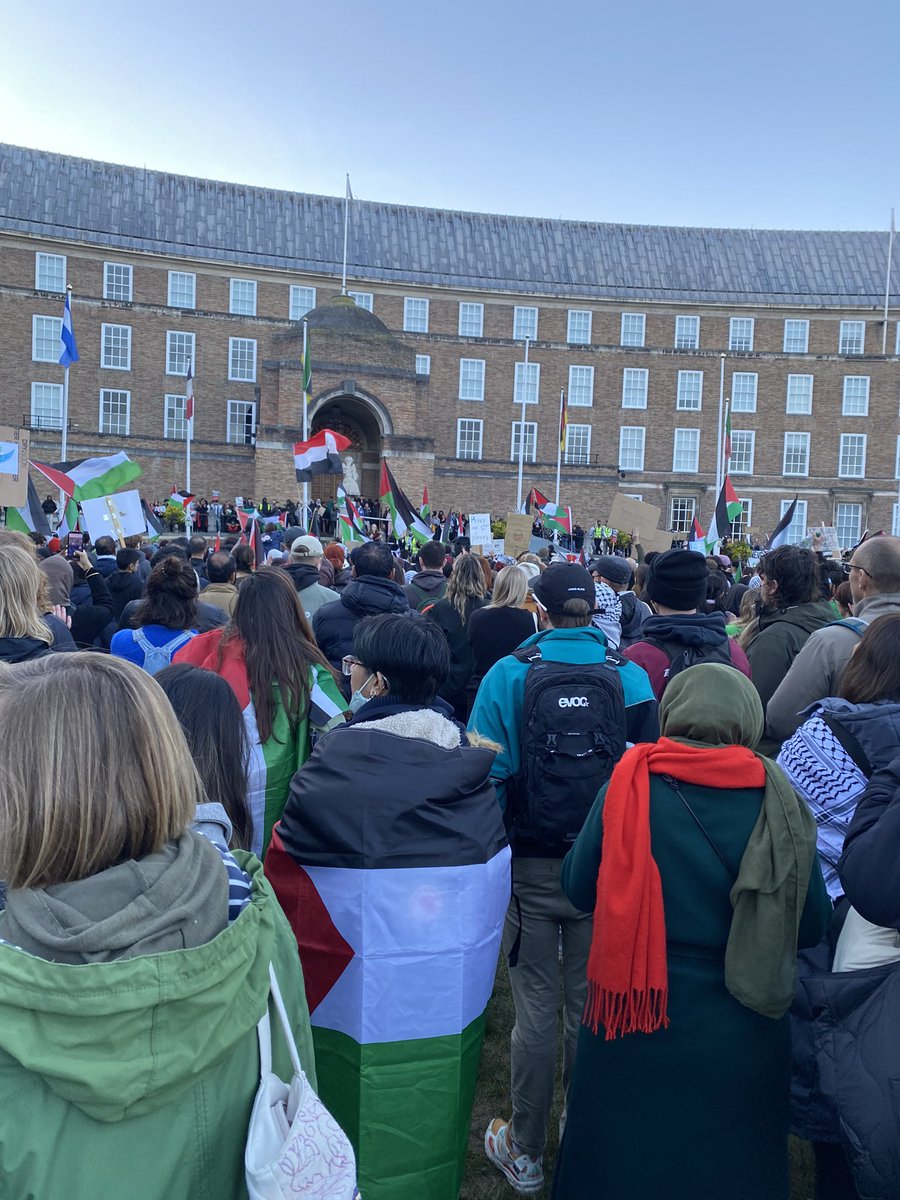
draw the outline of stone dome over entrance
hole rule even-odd
[[[297,322],[297,330],[302,334],[302,320],[307,322],[309,330],[333,333],[340,336],[393,339],[392,335],[385,324],[374,314],[358,306],[352,296],[338,295],[333,297],[327,302],[309,311],[304,318]]]

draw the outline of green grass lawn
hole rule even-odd
[[[486,1157],[483,1147],[483,1136],[488,1123],[495,1116],[509,1117],[509,1038],[514,1019],[512,1002],[505,963],[501,963],[497,973],[493,997],[488,1012],[486,1033],[470,1131],[466,1172],[459,1200],[511,1200],[516,1194]],[[809,1144],[791,1139],[791,1200],[813,1200],[814,1178]],[[562,1105],[561,1089],[558,1084],[544,1161],[545,1183],[544,1195],[548,1196],[557,1149],[557,1128]],[[728,1200],[728,1197],[705,1197],[704,1200]]]

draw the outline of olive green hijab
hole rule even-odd
[[[765,1016],[779,1018],[787,1012],[795,992],[798,929],[816,853],[816,824],[806,804],[796,796],[782,770],[771,760],[757,754],[765,767],[766,783],[759,816],[749,837],[730,896],[733,916],[725,957],[725,984],[731,994],[742,1003]],[[698,664],[675,677],[665,690],[659,709],[661,735],[687,744],[707,747],[739,745],[755,750],[764,732],[764,715],[759,696],[749,679],[736,669],[719,664]],[[728,790],[723,786],[722,801],[727,804]]]

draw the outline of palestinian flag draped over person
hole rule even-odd
[[[27,490],[26,505],[20,508],[7,507],[6,524],[7,528],[27,534],[31,532],[39,533],[48,538],[52,535],[48,518],[41,506],[41,502],[33,482],[29,476]]]
[[[795,516],[798,500],[796,494],[793,500],[770,535],[763,547],[763,551],[773,550],[787,543],[790,528]]]
[[[726,474],[717,502],[713,518],[706,536],[707,553],[717,553],[719,544],[722,538],[729,536],[731,524],[738,518],[743,510],[742,503],[735,492],[729,478]]]
[[[399,540],[409,534],[420,544],[430,541],[432,537],[431,529],[414,508],[394,478],[386,460],[382,458],[380,492],[380,499],[382,506],[387,508],[391,515],[393,536]]]
[[[343,475],[343,467],[340,454],[352,444],[349,439],[329,429],[323,429],[305,442],[299,442],[294,444],[294,459],[297,481],[306,482],[319,475]]]
[[[510,892],[510,852],[497,805],[484,802],[485,769],[468,746],[449,750],[418,739],[415,746],[432,781],[427,804],[413,778],[409,788],[395,782],[396,760],[385,761],[384,735],[364,727],[340,729],[322,741],[293,783],[284,817],[273,835],[265,870],[297,938],[313,1032],[320,1095],[357,1150],[360,1192],[366,1200],[458,1200],[487,1007],[491,995],[502,928]],[[386,784],[361,804],[353,761],[381,766]],[[445,762],[448,753],[465,758],[468,762]]]
[[[534,487],[531,493],[531,502],[541,515],[545,527],[556,532],[571,535],[572,525],[572,515],[571,508],[557,505],[549,500]]]
[[[122,452],[106,456],[51,464],[32,461],[31,465],[71,499],[77,502],[87,499],[96,499],[111,495],[136,479],[141,475],[141,467]]]
[[[312,737],[343,723],[346,704],[330,671],[317,665],[309,671],[310,698],[307,712],[293,734],[286,711],[279,698],[271,737],[261,745],[242,643],[238,637],[225,638],[223,629],[216,629],[192,639],[176,656],[174,661],[190,663],[216,673],[226,680],[240,703],[250,746],[249,780],[247,800],[253,822],[253,852],[262,859],[268,845],[272,828],[280,817],[293,775],[305,762],[311,751]]]

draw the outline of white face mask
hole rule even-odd
[[[363,694],[364,689],[371,681],[374,677],[374,671],[364,682],[359,689],[353,692],[349,704],[350,711],[357,712],[362,706],[366,704],[371,697],[365,697]]]

